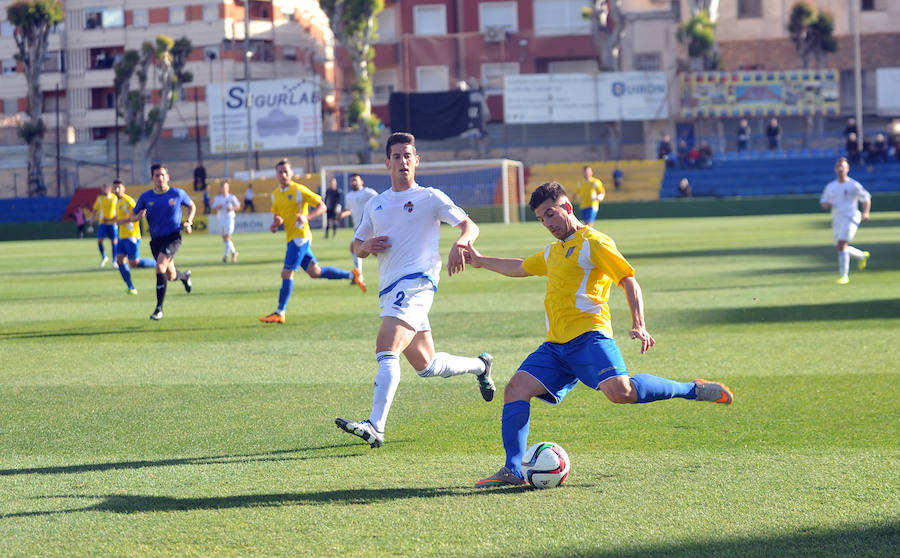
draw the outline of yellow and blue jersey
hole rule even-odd
[[[101,224],[114,224],[116,217],[116,207],[117,197],[112,193],[104,195],[101,194],[97,197],[93,206],[93,211],[96,216],[99,212]]]
[[[297,215],[301,214],[308,215],[310,206],[315,208],[322,202],[322,198],[304,185],[292,181],[287,189],[277,188],[273,195],[272,213],[278,215],[283,219],[285,231],[288,243],[296,238],[311,239],[311,232],[307,222],[302,228],[297,226]]]
[[[588,180],[581,179],[578,183],[576,189],[579,197],[581,210],[589,208],[595,209],[599,209],[599,199],[605,192],[602,181],[596,178],[592,178]]]
[[[136,202],[131,196],[124,194],[122,198],[117,200],[116,209],[116,216],[117,220],[127,219],[132,216]],[[132,238],[137,239],[141,238],[140,222],[127,222],[119,225],[119,235],[120,239]]]
[[[525,271],[532,275],[548,277],[545,300],[545,308],[547,323],[547,340],[553,343],[565,343],[589,331],[598,331],[611,338],[613,334],[608,303],[611,287],[618,284],[623,278],[634,275],[634,269],[619,251],[610,237],[590,227],[585,227],[578,230],[568,239],[551,244],[544,250],[526,258],[522,265]]]

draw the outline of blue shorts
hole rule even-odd
[[[589,223],[595,220],[598,213],[598,210],[591,207],[586,208],[581,208],[581,220],[585,223]]]
[[[118,239],[118,228],[116,224],[99,224],[97,230],[97,237],[99,241],[104,238],[108,238],[112,241]]]
[[[117,245],[116,251],[117,255],[125,255],[129,261],[137,260],[140,258],[139,251],[139,247],[141,239],[131,237],[133,238],[128,238],[120,239]]]
[[[317,261],[311,250],[311,242],[308,241],[300,245],[293,241],[289,241],[287,247],[283,269],[285,270],[296,271],[301,267],[305,272],[311,263],[316,263]]]
[[[614,340],[596,331],[585,333],[570,341],[562,344],[547,342],[542,343],[537,350],[530,354],[518,368],[532,376],[542,384],[548,393],[537,396],[552,404],[558,404],[575,386],[579,381],[596,390],[600,383],[614,376],[628,374],[623,358]]]

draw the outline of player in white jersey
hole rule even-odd
[[[477,376],[481,394],[485,401],[492,401],[495,389],[490,373],[492,357],[487,353],[471,358],[435,352],[428,316],[440,276],[441,262],[438,246],[441,221],[461,230],[448,258],[448,275],[465,270],[464,250],[478,235],[478,226],[440,190],[420,187],[415,181],[415,171],[419,161],[412,134],[397,132],[390,136],[386,145],[386,165],[391,175],[391,188],[369,200],[354,234],[353,252],[363,258],[375,253],[378,258],[381,317],[381,325],[376,341],[378,369],[375,379],[372,410],[369,419],[357,422],[338,417],[335,422],[340,429],[361,438],[374,448],[383,445],[386,419],[400,379],[400,356],[401,352],[421,377],[448,377],[469,373]]]
[[[350,174],[350,190],[345,196],[347,208],[340,213],[339,218],[343,219],[349,216],[352,218],[354,228],[361,223],[364,208],[367,202],[378,194],[375,190],[369,187],[364,187],[364,183],[362,177],[357,173]],[[363,292],[365,292],[365,285],[362,270],[362,259],[355,253],[351,239],[350,250],[353,261],[353,266],[359,273],[357,277],[358,284],[363,288]]]
[[[839,273],[838,284],[847,284],[849,280],[849,261],[851,257],[859,262],[857,267],[861,270],[865,269],[870,253],[848,245],[854,238],[860,222],[868,220],[871,208],[871,195],[860,183],[848,176],[849,166],[847,159],[842,157],[837,160],[835,167],[836,180],[826,185],[819,202],[823,208],[831,211],[833,234],[838,257]],[[862,211],[858,208],[862,204]]]
[[[235,212],[239,210],[241,205],[237,197],[230,193],[230,184],[227,179],[222,182],[220,189],[220,193],[215,197],[211,206],[212,210],[217,211],[217,218],[225,247],[225,251],[222,261],[227,262],[230,252],[232,264],[237,261],[238,253],[231,239],[234,232],[235,220]]]

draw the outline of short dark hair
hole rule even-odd
[[[389,137],[386,143],[386,157],[390,159],[392,146],[396,144],[410,144],[415,150],[415,138],[411,133],[405,132],[394,132]]]
[[[835,164],[836,166],[843,163],[847,163],[849,166],[849,160],[845,157],[840,157],[836,160]]]
[[[119,184],[124,184],[122,180],[117,178],[112,181],[112,186],[114,187]]]
[[[283,158],[277,162],[275,166],[277,168],[278,166],[285,165],[291,166],[290,162],[288,158]]]
[[[150,169],[151,177],[157,169],[164,169],[168,175],[168,169],[166,165],[161,163],[156,163],[151,165]]]
[[[555,202],[564,197],[568,197],[566,192],[562,185],[555,181],[550,181],[542,184],[536,189],[533,192],[530,198],[529,205],[533,211],[548,199]]]
[[[351,179],[355,177],[360,177],[358,178],[362,179],[361,175],[358,173],[353,173],[349,175],[350,180]]]

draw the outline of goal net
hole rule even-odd
[[[521,162],[507,159],[485,159],[477,160],[434,162],[421,162],[416,169],[416,182],[423,187],[433,187],[442,190],[476,222],[509,222],[524,220],[524,169]],[[350,174],[357,173],[362,177],[364,185],[373,189],[379,193],[391,187],[389,170],[383,164],[327,166],[321,167],[319,192],[322,196],[332,177],[337,180],[338,188],[344,195],[349,189]]]

